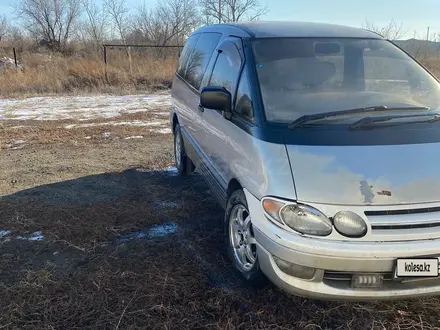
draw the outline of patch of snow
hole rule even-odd
[[[9,148],[12,150],[19,150],[24,148],[26,146],[24,145],[19,145],[17,146],[13,146]]]
[[[165,116],[169,117],[170,116],[170,112],[155,112],[155,115],[161,116]]]
[[[154,226],[150,229],[149,233],[150,237],[162,237],[167,236],[176,232],[177,230],[177,225],[173,223],[169,223],[171,224],[167,224]]]
[[[126,140],[137,139],[143,139],[143,136],[131,136],[123,138]]]
[[[158,202],[157,207],[162,208],[175,208],[179,206],[179,203],[178,202],[170,201],[165,201],[160,203],[159,204]]]
[[[122,115],[143,112],[147,112],[154,114],[157,112],[163,114],[165,109],[171,108],[171,98],[169,93],[156,93],[158,94],[142,95],[114,96],[107,95],[87,96],[69,96],[47,97],[39,97],[24,99],[4,99],[0,100],[0,117],[3,120],[65,120],[69,119],[78,120],[92,120],[98,118],[113,118]]]
[[[176,167],[172,166],[169,166],[166,170],[167,175],[170,176],[176,176],[178,175],[178,171]]]
[[[134,240],[141,239],[148,239],[160,237],[165,237],[176,232],[177,230],[177,225],[174,223],[170,223],[168,224],[152,226],[148,232],[136,232],[123,235],[119,237],[118,241],[119,243],[123,243]]]
[[[11,149],[14,150],[18,150],[24,148],[25,146],[26,141],[24,140],[14,140],[12,143],[8,144],[6,144],[6,147]]]
[[[150,129],[151,132],[163,134],[172,134],[172,130],[169,128],[162,128],[160,129]]]
[[[87,128],[91,127],[108,126],[133,126],[137,127],[158,126],[166,125],[169,123],[166,121],[152,121],[154,122],[142,121],[123,122],[109,121],[111,122],[97,123],[73,124],[69,124],[64,126],[64,128],[68,129],[79,128]]]
[[[0,238],[3,238],[10,235],[11,231],[7,230],[0,230]]]
[[[36,241],[40,241],[44,240],[44,235],[43,237],[42,232],[36,232],[31,235],[32,236],[25,237],[21,236],[17,236],[16,239],[21,240]]]
[[[17,62],[17,67],[16,67],[14,59],[7,57],[2,57],[4,58],[0,58],[0,71],[2,71],[5,69],[16,69],[16,68],[20,69],[24,68],[22,64]]]
[[[20,125],[11,127],[13,129],[19,129],[31,127],[32,126],[26,125]]]
[[[107,139],[111,137],[112,135],[112,133],[110,132],[105,132],[101,134],[102,138]]]

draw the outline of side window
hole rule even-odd
[[[242,59],[238,50],[236,46],[231,42],[227,42],[222,48],[221,46],[221,51],[218,56],[209,84],[209,86],[216,86],[225,87],[233,95],[235,86],[237,82],[242,64]]]
[[[185,78],[185,74],[188,63],[191,57],[191,55],[198,40],[201,34],[197,34],[190,37],[186,43],[182,51],[179,62],[177,70],[177,73],[183,78]]]
[[[253,103],[251,98],[251,94],[248,76],[247,70],[243,70],[243,72],[238,87],[236,101],[235,111],[241,116],[251,121],[254,121]]]
[[[222,35],[218,33],[203,33],[198,40],[192,53],[186,69],[186,73],[185,78],[194,88],[199,89],[205,73],[207,67],[214,51]]]

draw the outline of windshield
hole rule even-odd
[[[374,39],[326,38],[272,38],[270,39],[258,39],[253,42],[253,50],[257,67],[257,71],[267,120],[271,122],[289,123],[304,115],[311,115],[326,112],[368,107],[383,106],[392,108],[407,107],[419,107],[438,108],[440,100],[440,84],[416,62],[389,41]]]

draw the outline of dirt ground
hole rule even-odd
[[[164,127],[151,131],[150,126],[120,125],[96,125],[67,129],[79,121],[65,119],[55,121],[9,120],[0,124],[0,329],[334,329],[434,329],[440,326],[440,303],[438,298],[379,303],[322,302],[291,296],[280,291],[270,284],[258,289],[244,284],[233,270],[223,250],[222,226],[223,210],[218,206],[200,175],[196,173],[186,178],[177,177],[173,168],[172,135],[165,133]],[[150,122],[156,120],[154,113],[121,114],[117,122]],[[101,119],[86,123],[107,123],[116,119]]]

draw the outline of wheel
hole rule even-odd
[[[251,218],[249,212],[244,192],[240,189],[233,192],[228,200],[225,216],[224,224],[225,236],[225,242],[228,256],[232,261],[235,267],[241,275],[243,279],[253,285],[261,285],[266,283],[266,279],[260,268],[258,260],[256,241],[254,237]]]
[[[193,172],[195,168],[194,164],[192,162],[186,154],[179,124],[176,124],[174,132],[174,146],[175,162],[179,175],[187,175]]]

